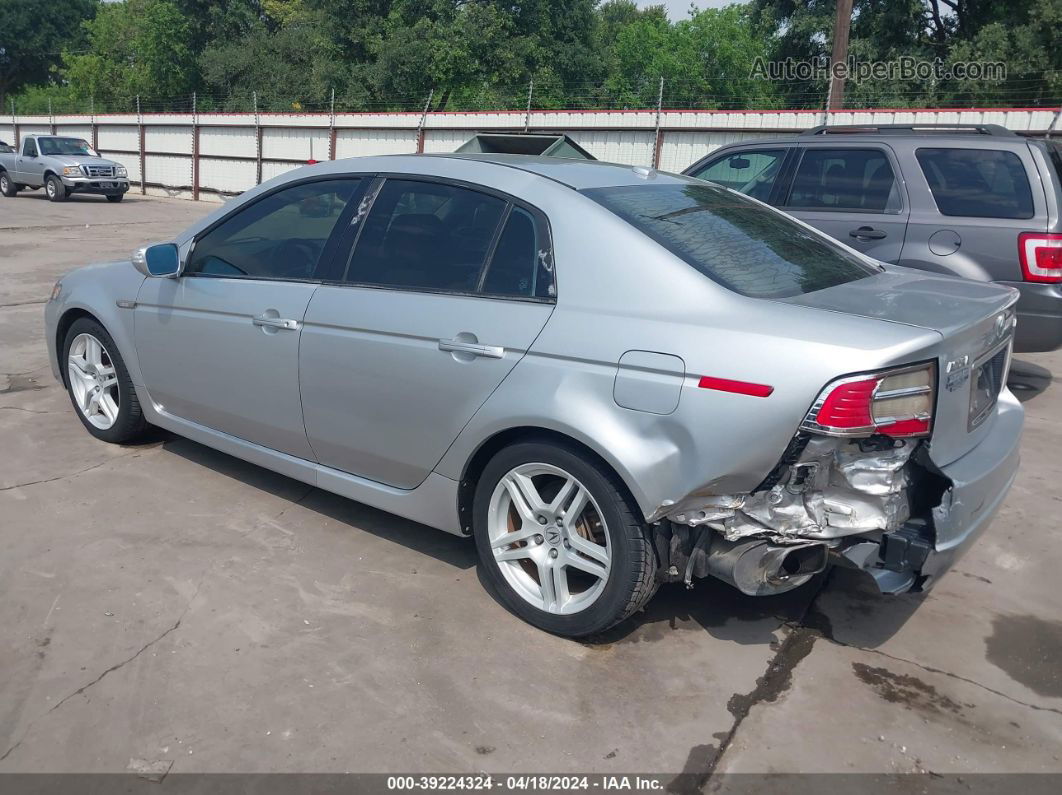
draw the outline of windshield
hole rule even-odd
[[[41,155],[68,155],[99,156],[85,140],[77,138],[59,137],[41,137],[37,139]]]
[[[641,185],[583,190],[584,194],[601,204],[713,280],[742,295],[760,298],[782,298],[805,294],[865,277],[877,271],[839,245],[784,215],[716,185],[692,182],[684,184]]]

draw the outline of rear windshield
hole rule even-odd
[[[598,202],[710,278],[741,295],[760,298],[783,298],[804,294],[860,279],[876,271],[825,237],[772,210],[731,191],[705,183],[672,184],[642,185],[583,190],[584,194]]]
[[[919,148],[916,156],[929,185],[938,208],[942,215],[950,216],[1024,219],[1033,217],[1033,199],[1025,168],[1019,156],[1011,151],[987,149],[953,148]]]

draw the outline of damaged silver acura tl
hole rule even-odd
[[[880,265],[759,202],[705,182],[637,167],[501,155],[471,156],[389,156],[329,162],[291,172],[247,192],[168,242],[146,247],[128,261],[82,268],[61,279],[45,309],[51,361],[87,431],[106,441],[127,443],[153,424],[308,483],[446,531],[474,536],[485,575],[509,610],[547,631],[576,636],[599,632],[641,608],[661,582],[716,576],[752,596],[797,588],[831,563],[861,570],[887,594],[929,587],[987,525],[1016,474],[1023,409],[1005,386],[1014,327],[1014,290]]]

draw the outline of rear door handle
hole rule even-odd
[[[299,320],[289,319],[261,315],[252,318],[253,325],[284,330],[298,330],[300,326]]]
[[[501,346],[495,346],[466,342],[453,339],[440,339],[438,343],[438,348],[442,351],[464,353],[482,357],[500,359],[504,357],[504,348]]]
[[[861,240],[876,240],[885,238],[888,234],[884,231],[867,226],[864,226],[850,231],[849,235],[854,238]]]

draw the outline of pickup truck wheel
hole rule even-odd
[[[68,195],[65,186],[59,178],[54,175],[50,175],[46,181],[46,190],[47,196],[50,201],[57,202],[65,201]]]
[[[66,382],[71,401],[80,420],[89,433],[102,441],[121,444],[135,441],[144,434],[148,427],[127,369],[114,341],[102,325],[90,318],[80,318],[73,323],[66,335],[62,350],[66,371]]]
[[[648,530],[615,474],[577,449],[557,444],[528,441],[502,449],[486,466],[477,484],[473,509],[474,534],[484,576],[503,605],[530,624],[560,636],[580,637],[602,632],[640,609],[656,591],[656,559]]]
[[[118,194],[114,195],[107,195],[106,200],[112,203],[117,203],[122,201],[124,194]]]
[[[17,196],[18,188],[6,172],[0,172],[0,194],[6,197],[12,197]]]

